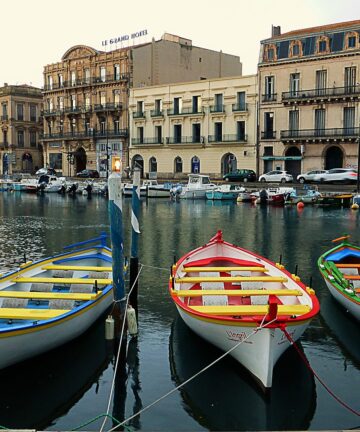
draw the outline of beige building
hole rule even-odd
[[[256,75],[226,78],[221,78],[131,89],[129,106],[130,120],[130,163],[132,168],[136,161],[142,168],[144,176],[156,176],[163,178],[183,178],[189,173],[199,173],[208,174],[213,178],[221,178],[224,173],[237,168],[256,169],[256,143],[257,81]]]
[[[200,79],[241,74],[241,65],[239,57],[192,46],[192,41],[165,33],[161,40],[126,48],[115,49],[107,52],[99,51],[87,46],[74,46],[65,53],[60,62],[44,66],[44,129],[43,142],[45,163],[66,175],[72,175],[84,169],[97,169],[101,176],[106,176],[116,158],[121,158],[125,167],[129,164],[128,141],[129,130],[128,101],[129,90],[133,87],[196,79]]]
[[[360,20],[292,31],[281,35],[280,27],[273,27],[272,37],[262,41],[258,68],[260,105],[259,120],[260,137],[259,168],[260,173],[276,169],[286,169],[294,175],[314,168],[352,167],[357,165],[359,126],[359,96],[360,43],[359,38]]]
[[[39,145],[39,139],[42,129],[42,125],[40,117],[42,102],[42,94],[40,89],[26,85],[9,85],[5,84],[0,90],[0,127],[1,131],[0,140],[0,173],[3,175],[9,175],[14,173],[23,172],[33,173],[36,167],[42,167],[42,149]]]

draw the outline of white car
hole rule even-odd
[[[259,177],[259,181],[262,182],[279,182],[283,183],[288,182],[292,182],[293,180],[293,176],[289,173],[286,171],[279,170],[276,170],[263,174]]]
[[[358,182],[357,181],[358,174],[356,169],[346,168],[334,168],[329,170],[325,173],[318,174],[314,176],[314,181],[325,182],[354,183]]]
[[[297,177],[297,180],[298,182],[304,184],[302,183],[310,182],[308,183],[315,181],[314,178],[316,175],[321,174],[327,173],[327,170],[312,170],[307,172],[299,174]]]

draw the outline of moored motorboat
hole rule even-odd
[[[65,193],[66,191],[66,181],[65,177],[57,177],[53,175],[44,174],[39,177],[38,181],[37,190],[38,192],[55,193]]]
[[[111,304],[113,300],[111,257],[111,252],[105,243],[105,235],[95,239],[69,246],[70,250],[63,254],[24,264],[15,270],[0,277],[0,369],[1,369],[59,346],[75,338],[87,330],[107,309]],[[90,242],[97,242],[91,247]]]
[[[170,293],[180,315],[186,324],[197,334],[224,351],[228,352],[257,378],[265,388],[271,388],[272,382],[273,368],[281,354],[290,346],[287,338],[296,341],[303,333],[312,319],[319,312],[319,305],[314,291],[302,283],[299,277],[286,271],[282,265],[273,263],[265,258],[224,241],[220,230],[207,244],[188,253],[173,266],[169,284]]]
[[[241,186],[233,184],[224,184],[208,191],[206,191],[206,198],[212,200],[236,200],[240,192],[244,192],[245,188]]]
[[[333,240],[333,242],[342,242],[321,255],[318,261],[318,266],[321,274],[332,296],[354,317],[360,321],[360,276],[359,272],[360,266],[360,248],[348,242],[349,235]]]
[[[176,193],[176,197],[183,199],[206,199],[206,192],[214,189],[218,186],[211,182],[209,176],[205,175],[197,174],[189,174],[188,184],[180,188],[177,188]]]

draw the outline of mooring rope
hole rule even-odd
[[[274,322],[277,318],[270,321],[264,325],[263,324],[265,316],[260,326],[256,327],[252,333],[251,333],[213,361],[192,376],[179,385],[168,392],[134,414],[126,419],[116,426],[111,429],[107,430],[107,432],[111,432],[115,430],[119,427],[124,425],[131,420],[149,409],[187,384],[217,363],[233,351],[239,346],[259,331],[265,328]]]
[[[315,377],[318,381],[331,396],[341,405],[352,413],[358,416],[360,416],[360,412],[356,410],[351,407],[332,391],[329,387],[319,376],[311,366],[304,354],[299,348],[296,343],[292,338],[285,328],[281,328],[290,343],[295,349],[296,351],[304,362],[306,366],[309,370]]]

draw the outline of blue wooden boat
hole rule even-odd
[[[112,272],[112,260],[111,251],[106,245],[106,234],[100,237],[68,246],[65,253],[40,260],[36,262],[29,262],[22,264],[19,268],[0,277],[0,369],[29,358],[59,346],[77,337],[86,331],[109,307],[113,301]]]
[[[239,194],[240,193],[245,191],[245,188],[237,185],[228,184],[224,184],[219,186],[214,189],[206,191],[206,198],[210,200],[236,200]]]

